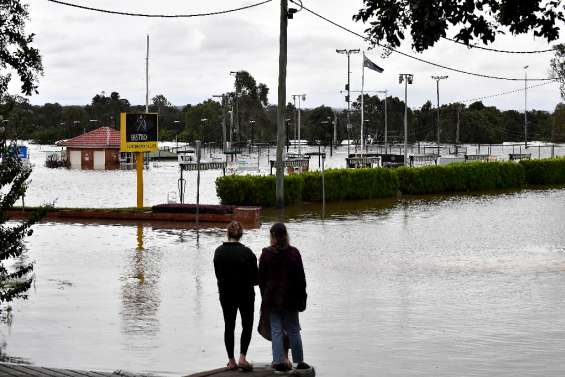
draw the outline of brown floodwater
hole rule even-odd
[[[565,190],[528,191],[501,194],[330,204],[322,220],[319,204],[289,209],[285,214],[293,244],[301,250],[307,274],[309,299],[307,311],[301,315],[306,360],[316,366],[320,376],[565,376]],[[46,223],[39,225],[28,243],[27,257],[36,261],[36,280],[28,301],[17,301],[0,327],[2,359],[52,367],[111,371],[118,369],[174,376],[224,366],[223,324],[212,263],[213,253],[224,237],[222,229],[197,230],[154,226]],[[268,229],[278,214],[268,211],[262,228],[248,231],[242,240],[258,254],[268,241]],[[270,344],[254,333],[248,358],[257,362],[270,362]]]

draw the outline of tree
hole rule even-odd
[[[554,116],[552,134],[552,141],[555,143],[560,143],[565,142],[565,104],[561,103],[556,106]]]
[[[555,57],[551,60],[550,65],[551,71],[553,75],[552,76],[560,81],[560,87],[561,97],[565,100],[565,44],[559,44],[554,47],[555,51]]]
[[[6,211],[13,207],[16,201],[20,199],[26,191],[28,179],[31,173],[31,168],[24,165],[14,152],[14,145],[6,145],[5,140],[0,140],[0,192],[7,192],[0,195],[0,303],[9,302],[17,298],[26,298],[26,292],[30,287],[33,280],[31,274],[33,270],[33,263],[27,261],[22,257],[25,250],[24,238],[32,234],[32,226],[43,216],[43,212],[36,211],[31,218],[14,226],[7,225],[8,217]],[[16,263],[12,262],[15,258]]]
[[[22,257],[25,249],[24,238],[32,234],[31,228],[43,215],[44,211],[35,211],[30,218],[15,225],[7,224],[8,218],[7,211],[13,207],[16,201],[24,195],[31,172],[31,167],[25,165],[15,152],[15,144],[6,143],[6,131],[3,121],[0,127],[0,303],[9,302],[17,298],[25,298],[33,280],[33,263],[28,262]],[[34,35],[25,33],[25,22],[28,18],[27,6],[21,4],[20,0],[3,0],[0,4],[0,67],[2,71],[8,68],[16,71],[22,83],[21,92],[27,95],[37,92],[37,76],[42,73],[41,57],[38,50],[31,46]],[[11,77],[9,73],[0,72],[0,95],[4,103],[4,95]],[[11,115],[13,108],[18,104],[17,100],[8,105],[8,115]]]
[[[43,70],[41,58],[39,51],[32,46],[34,34],[26,34],[25,29],[25,22],[29,19],[28,6],[22,4],[20,0],[2,0],[0,3],[0,71],[10,69],[16,71],[22,84],[21,91],[23,94],[30,95],[37,92],[37,83],[38,75],[42,74]],[[0,95],[5,93],[11,77],[10,73],[0,72]]]
[[[442,37],[446,37],[448,29],[453,28],[458,29],[454,39],[468,44],[476,38],[487,44],[495,41],[496,36],[508,30],[513,34],[522,34],[533,31],[535,36],[544,38],[549,42],[557,40],[559,36],[558,22],[565,22],[565,5],[559,0],[445,0],[440,2],[427,0],[363,0],[363,7],[352,19],[371,24],[365,31],[374,44],[385,41],[394,47],[400,46],[408,30],[413,41],[412,46],[416,51],[421,52],[431,47]]]

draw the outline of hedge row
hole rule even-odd
[[[529,160],[520,161],[520,165],[524,168],[527,183],[531,185],[560,185],[565,184],[565,158],[559,158],[555,159]]]
[[[400,190],[403,194],[414,195],[489,190],[499,189],[520,188],[525,185],[525,176],[523,167],[513,162],[475,162],[471,163],[454,164],[445,166],[430,166],[418,168],[408,168],[404,167],[397,170],[400,182]]]
[[[330,169],[325,172],[326,201],[333,201],[392,197],[399,194],[416,195],[503,189],[518,189],[527,185],[552,185],[565,184],[565,158],[555,159],[522,161],[518,163],[512,162],[478,162],[416,168],[385,169],[381,168],[363,169]],[[216,182],[217,194],[223,204],[275,206],[275,176],[226,176],[218,178]],[[320,172],[310,172],[285,177],[285,203],[290,204],[303,201],[320,201],[322,197],[322,177]]]
[[[380,198],[394,196],[398,191],[398,178],[394,171],[389,169],[329,169],[325,173],[326,201],[333,201],[355,199]],[[241,176],[231,175],[218,178],[216,182],[217,194],[221,200],[222,204],[273,206],[276,204],[275,197],[275,176]],[[285,203],[289,204],[304,201],[322,201],[322,177],[320,172],[310,172],[308,173],[285,176]]]

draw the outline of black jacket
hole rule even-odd
[[[227,296],[254,293],[254,286],[258,284],[258,278],[257,259],[255,255],[249,248],[238,242],[224,242],[221,246],[216,249],[214,257],[214,265],[220,296]]]

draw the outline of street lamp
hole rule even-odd
[[[294,94],[296,95],[292,95],[292,96],[294,103],[295,109],[296,107],[296,99],[298,98],[297,128],[298,148],[298,154],[301,154],[301,101],[306,101],[306,94]]]
[[[438,151],[438,155],[440,155],[440,147],[441,149],[440,142],[440,113],[439,92],[439,83],[440,81],[448,78],[448,76],[431,76],[432,80],[436,80],[437,94],[437,139]]]
[[[347,57],[348,68],[347,69],[347,83],[345,89],[348,93],[346,97],[346,101],[348,105],[347,116],[347,128],[348,144],[347,142],[348,148],[348,155],[349,153],[350,135],[350,131],[352,127],[350,120],[350,114],[351,110],[350,105],[350,78],[351,74],[350,61],[350,56],[353,54],[359,54],[361,49],[336,49],[337,54],[345,54]]]
[[[413,84],[413,80],[414,74],[408,74],[404,73],[399,75],[399,82],[401,85],[404,81],[405,87],[405,102],[404,125],[404,162],[405,166],[408,166],[408,155],[407,151],[408,145],[408,131],[407,112],[408,108],[407,99],[407,88],[408,84]]]

